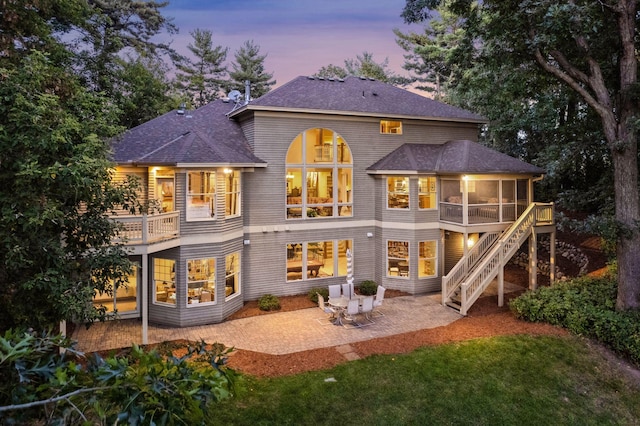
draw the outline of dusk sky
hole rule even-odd
[[[400,75],[409,75],[402,67],[404,51],[396,44],[393,29],[421,31],[421,26],[407,26],[400,17],[405,0],[204,0],[170,0],[169,5],[163,9],[163,15],[174,18],[173,22],[179,29],[179,34],[173,36],[172,46],[180,53],[188,54],[187,45],[193,40],[189,32],[196,28],[211,30],[213,46],[229,47],[227,62],[232,62],[236,50],[247,40],[253,40],[260,48],[261,54],[266,54],[265,67],[268,72],[273,72],[278,86],[300,75],[310,75],[329,64],[344,66],[344,60],[353,58],[365,51],[373,53],[373,60],[381,64],[388,57],[390,69]]]

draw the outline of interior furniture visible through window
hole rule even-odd
[[[436,180],[432,175],[431,177],[419,177],[418,181],[419,191],[418,195],[419,199],[419,209],[433,209],[437,208]]]
[[[241,192],[240,187],[240,171],[229,169],[224,169],[225,181],[225,213],[226,217],[240,216],[240,196]]]
[[[155,198],[158,202],[162,213],[175,211],[174,196],[174,178],[173,171],[163,170],[155,170],[156,179]]]
[[[240,293],[240,252],[236,252],[230,254],[226,256],[225,261],[225,296],[227,298]]]
[[[424,278],[437,276],[437,241],[433,240],[431,241],[423,241],[419,242],[419,261],[418,278]]]
[[[330,277],[347,275],[347,257],[346,253],[349,248],[353,252],[353,244],[352,240],[328,240],[326,241],[296,242],[287,244],[286,249],[287,256],[286,271],[287,281],[292,281],[307,280]]]
[[[187,210],[186,217],[188,221],[210,220],[215,218],[216,195],[215,187],[216,175],[214,171],[190,171],[187,175]]]
[[[391,209],[409,209],[409,178],[401,176],[393,176],[387,178],[387,201],[388,199],[387,207]]]
[[[395,134],[402,135],[402,122],[394,120],[380,120],[380,134]]]
[[[347,144],[341,136],[329,129],[313,128],[300,133],[289,146],[286,158],[285,186],[286,190],[286,219],[311,219],[352,216],[352,174],[353,170],[351,152]]]
[[[201,259],[187,260],[187,305],[191,306],[206,303],[211,303],[215,302],[215,258],[205,258]]]
[[[176,261],[171,259],[153,258],[153,301],[156,303],[171,304],[176,305],[176,292],[175,271]]]
[[[387,243],[387,276],[392,277],[409,277],[409,243],[406,241],[397,241],[389,240]]]

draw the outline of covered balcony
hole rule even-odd
[[[439,205],[440,221],[458,224],[465,226],[498,223],[506,223],[513,222],[526,210],[530,200],[530,181],[526,179],[505,178],[501,177],[492,178],[488,177],[478,178],[463,176],[459,178],[442,178],[441,183],[440,200]]]

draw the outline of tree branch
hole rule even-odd
[[[62,400],[67,399],[80,394],[90,392],[101,390],[110,389],[107,387],[96,387],[92,388],[87,388],[79,389],[75,391],[59,396],[50,398],[45,400],[35,401],[27,403],[21,404],[17,404],[5,406],[0,406],[0,412],[24,409],[48,404],[57,402]]]

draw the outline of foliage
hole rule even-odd
[[[177,69],[176,77],[178,90],[188,101],[193,103],[196,108],[204,105],[220,97],[227,70],[224,64],[229,49],[221,46],[213,46],[212,31],[197,28],[190,33],[194,41],[187,46],[194,58],[193,59],[182,56],[176,56],[173,61]]]
[[[135,209],[135,182],[118,183],[113,180],[108,159],[109,146],[105,138],[115,134],[118,129],[112,125],[115,115],[107,100],[82,88],[73,76],[58,67],[45,55],[35,52],[22,60],[19,67],[1,68],[0,103],[0,239],[0,306],[0,330],[18,326],[46,329],[64,320],[92,321],[105,315],[87,303],[96,291],[111,293],[117,285],[125,285],[125,279],[131,268],[123,246],[111,243],[118,230],[109,217],[115,208]]]
[[[49,424],[76,424],[81,421],[108,424],[202,424],[211,405],[232,396],[234,392],[235,373],[224,365],[231,350],[216,344],[208,351],[203,340],[194,346],[187,345],[184,356],[164,355],[134,346],[126,356],[94,357],[79,363],[67,339],[53,335],[8,331],[0,340],[0,370],[5,380],[0,384],[0,420],[5,424],[45,421]],[[62,355],[59,348],[67,350]]]
[[[308,295],[309,300],[310,300],[315,303],[318,303],[318,294],[322,295],[326,301],[328,299],[329,295],[328,287],[314,287],[309,290]]]
[[[267,93],[276,82],[273,78],[273,73],[266,73],[264,63],[267,55],[259,55],[260,47],[251,40],[246,42],[235,52],[235,61],[231,65],[233,70],[229,72],[229,79],[225,84],[226,91],[236,90],[245,91],[245,81],[250,81],[251,85],[251,98],[257,98]]]
[[[322,67],[314,76],[326,78],[344,78],[348,76],[353,76],[370,78],[396,85],[403,85],[409,83],[408,79],[395,75],[392,71],[388,69],[388,58],[379,63],[374,60],[372,53],[364,51],[361,55],[357,55],[356,58],[349,58],[344,61],[345,66],[342,67],[331,64]]]
[[[575,334],[595,339],[640,366],[640,311],[615,311],[617,287],[614,274],[600,278],[585,277],[547,287],[543,287],[533,292],[528,292],[511,301],[510,308],[518,318],[536,322],[545,322],[566,328]]]
[[[636,0],[594,2],[583,0],[561,3],[552,0],[528,1],[505,0],[476,2],[467,0],[407,0],[403,15],[407,22],[418,22],[431,17],[433,9],[446,5],[463,20],[464,44],[471,48],[462,65],[468,82],[480,90],[455,90],[462,100],[472,98],[477,104],[496,105],[494,94],[500,94],[505,87],[504,99],[498,98],[496,114],[507,114],[513,110],[523,119],[533,110],[533,120],[512,120],[510,147],[526,147],[525,152],[540,154],[540,160],[550,160],[551,172],[560,172],[554,183],[559,186],[548,193],[563,193],[565,202],[587,201],[584,206],[615,205],[614,213],[618,228],[633,231],[619,234],[616,251],[619,270],[617,310],[640,309],[639,257],[640,253],[640,195],[638,187],[638,169],[637,118],[640,113],[638,98],[638,40],[636,33],[640,17]],[[562,175],[569,177],[567,189]],[[581,190],[595,187],[584,195]],[[488,102],[483,101],[483,94],[487,95]]]
[[[260,310],[267,311],[280,310],[281,306],[278,298],[271,294],[266,294],[261,296],[258,301],[258,305]]]
[[[216,406],[214,424],[325,425],[531,425],[602,425],[635,424],[640,414],[640,397],[635,382],[627,381],[583,340],[569,337],[533,336],[520,335],[476,339],[448,344],[424,347],[407,354],[376,355],[345,363],[330,369],[276,378],[251,380],[249,391]]]
[[[365,280],[360,283],[358,287],[358,291],[360,294],[368,296],[369,295],[375,295],[377,292],[377,288],[378,286],[376,282],[372,280]]]

